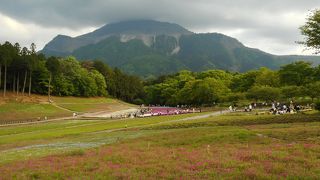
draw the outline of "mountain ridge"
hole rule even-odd
[[[301,56],[293,55],[285,56],[273,55],[257,49],[247,47],[238,40],[220,33],[194,33],[177,24],[150,20],[137,20],[133,21],[126,21],[115,23],[107,24],[96,30],[73,38],[65,35],[59,35],[47,44],[41,52],[48,56],[52,55],[59,56],[74,56],[81,60],[98,59],[104,61],[113,67],[117,67],[129,73],[146,77],[151,76],[156,76],[170,73],[174,73],[180,70],[200,71],[210,69],[221,69],[241,72],[259,68],[263,66],[273,69],[277,69],[282,65],[296,61],[302,58],[312,62],[320,63],[319,57],[311,56]]]

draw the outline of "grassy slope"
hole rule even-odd
[[[255,179],[306,178],[314,179],[320,176],[320,160],[319,156],[320,150],[320,114],[306,115],[278,116],[266,116],[244,115],[238,114],[197,120],[174,122],[169,121],[183,118],[181,116],[169,117],[160,117],[128,121],[129,129],[112,132],[108,132],[103,130],[122,127],[127,123],[120,120],[111,122],[68,121],[43,125],[22,127],[15,132],[14,128],[3,128],[2,139],[7,135],[8,140],[2,140],[2,145],[0,145],[2,165],[0,167],[3,177],[15,177],[19,179],[46,178],[93,178],[98,179],[113,178],[154,179],[158,177],[165,178],[200,179],[218,179],[222,177],[242,179],[247,178]],[[66,134],[57,134],[51,137],[43,136],[41,130],[53,134],[64,126],[66,127]],[[18,146],[16,143],[23,139],[28,148],[12,149]],[[28,128],[33,128],[34,133],[39,135],[39,139],[33,139],[33,132],[29,132]],[[59,154],[40,158],[35,157],[59,152]],[[7,161],[29,159],[31,156],[32,160],[18,161],[9,163]],[[86,151],[83,150],[91,147],[97,147]],[[138,127],[149,124],[149,126]]]
[[[2,163],[11,160],[15,160],[23,158],[27,158],[30,156],[42,156],[52,152],[60,152],[61,148],[67,151],[82,145],[89,146],[102,143],[105,143],[109,141],[111,131],[118,129],[141,127],[170,121],[192,116],[198,115],[200,114],[184,114],[186,115],[170,116],[164,116],[140,119],[116,120],[108,120],[110,121],[103,120],[101,121],[97,120],[95,121],[77,120],[60,121],[31,125],[25,125],[14,127],[0,127],[0,163]],[[133,130],[133,134],[129,132],[128,136],[144,135],[145,133],[140,133]],[[123,136],[124,132],[114,132],[120,138]],[[74,143],[79,144],[74,147],[68,145]],[[43,148],[38,149],[38,145],[43,146]],[[28,153],[28,157],[24,155]],[[20,147],[24,147],[21,150]]]
[[[51,99],[55,102],[54,103],[61,107],[68,109],[72,111],[83,112],[88,112],[109,111],[115,111],[119,110],[126,109],[129,107],[133,107],[135,106],[115,99],[107,98],[89,98],[69,97],[54,97]]]
[[[82,112],[87,112],[110,111],[115,111],[125,109],[133,106],[131,105],[114,99],[106,98],[89,98],[67,97],[52,97],[54,104],[48,104],[46,96],[33,95],[30,97],[17,96],[13,94],[8,93],[7,98],[0,97],[0,120],[13,121],[34,120],[40,117],[42,119],[46,116],[49,118],[63,117],[68,116],[73,116],[71,111]]]
[[[48,140],[61,137],[77,135],[85,133],[89,133],[93,132],[110,130],[122,128],[126,128],[155,124],[173,120],[175,120],[178,118],[189,117],[194,114],[184,114],[186,115],[174,116],[162,116],[150,118],[134,119],[118,120],[86,121],[76,121],[72,120],[60,122],[52,122],[48,124],[43,124],[24,126],[1,128],[2,132],[0,133],[4,138],[0,138],[0,145],[7,144],[31,141],[36,140],[46,139]]]
[[[45,115],[49,118],[61,117],[66,116],[70,116],[71,113],[69,112],[53,106],[49,104],[28,103],[23,103],[11,101],[4,104],[0,105],[0,121],[5,120],[11,120],[15,121],[26,120],[34,120],[38,118],[39,117],[43,119]]]

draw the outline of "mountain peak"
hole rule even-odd
[[[89,34],[92,36],[99,36],[113,34],[113,35],[118,34],[116,35],[127,34],[135,34],[156,35],[176,35],[193,34],[190,31],[177,24],[165,22],[156,21],[152,20],[132,20],[130,21],[124,21],[113,23],[108,24]]]
[[[152,41],[155,36],[162,35],[173,36],[177,38],[183,35],[189,35],[194,33],[190,31],[177,24],[165,22],[156,21],[152,20],[132,20],[130,21],[125,21],[107,24],[96,30],[92,32],[73,38],[68,36],[62,35],[57,36],[45,46],[42,52],[48,55],[62,55],[70,53],[79,48],[90,44],[94,44],[99,42],[109,37],[114,36],[121,36],[123,43],[133,39],[139,39],[143,41],[146,45],[150,46]]]

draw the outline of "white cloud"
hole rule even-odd
[[[35,43],[38,50],[42,49],[44,45],[52,39],[58,34],[66,34],[70,36],[77,36],[94,30],[96,27],[86,27],[82,29],[77,30],[73,30],[65,28],[46,28],[36,24],[30,23],[23,23],[2,14],[0,14],[0,20],[1,24],[0,33],[0,43],[4,43],[4,41],[8,41],[12,43],[18,42],[22,47],[24,46],[29,48],[31,43]]]

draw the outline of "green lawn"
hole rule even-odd
[[[110,134],[114,134],[112,131],[121,129],[128,130],[137,127],[141,128],[171,121],[183,118],[200,115],[205,113],[199,114],[189,114],[173,116],[163,116],[138,119],[114,120],[68,120],[45,123],[7,127],[0,127],[0,151],[3,150],[0,154],[0,163],[18,159],[27,158],[34,156],[41,156],[56,152],[60,152],[61,148],[65,151],[71,150],[77,147],[77,143],[81,144],[88,144],[88,147],[104,144],[109,141]],[[138,135],[143,135],[147,133],[138,133],[135,131],[129,133],[129,137]],[[124,132],[113,132],[121,136],[122,136]],[[26,149],[21,150],[21,148],[30,147]],[[113,143],[114,139],[112,136],[111,140]],[[28,157],[23,155],[28,154]]]
[[[117,100],[109,98],[100,97],[94,98],[75,97],[52,97],[53,102],[58,103],[56,104],[69,103],[112,103],[119,100]]]
[[[11,101],[0,105],[0,121],[10,120],[14,121],[27,120],[34,120],[39,118],[39,116],[42,120],[46,115],[49,118],[60,117],[65,116],[69,116],[73,115],[69,112],[53,106],[49,104],[24,103],[23,103]]]
[[[91,121],[69,120],[65,121],[55,122],[34,125],[30,125],[14,127],[5,127],[1,128],[0,138],[0,145],[38,140],[48,139],[59,138],[67,136],[73,136],[85,133],[110,130],[117,129],[137,127],[137,126],[141,127],[142,126],[156,124],[192,116],[198,115],[200,114],[184,114],[186,115],[166,116],[162,116],[147,118],[128,119],[112,120]],[[6,137],[2,139],[1,137]]]
[[[130,108],[128,107],[133,107],[135,106],[115,99],[101,97],[91,98],[71,97],[53,97],[52,99],[55,104],[59,106],[67,109],[72,111],[81,112],[87,112],[108,111],[115,111]]]
[[[7,100],[0,99],[0,121],[10,121],[8,122],[17,121],[25,121],[38,120],[38,118],[44,120],[45,116],[50,119],[60,117],[71,117],[73,111],[82,113],[89,112],[96,112],[103,111],[110,112],[117,111],[130,108],[135,106],[115,99],[101,97],[93,98],[67,97],[52,97],[54,104],[47,104],[47,97],[42,96],[38,96],[24,97],[20,96],[18,97],[12,96],[11,99],[5,99]]]
[[[219,179],[223,178],[230,179],[316,179],[320,177],[320,114],[303,114],[283,116],[238,114],[239,115],[226,115],[186,121],[179,121],[184,118],[198,114],[155,117],[142,119],[107,121],[65,121],[43,124],[5,128],[0,128],[0,170],[4,178],[29,179],[88,179],[92,178],[97,179],[160,179]]]

